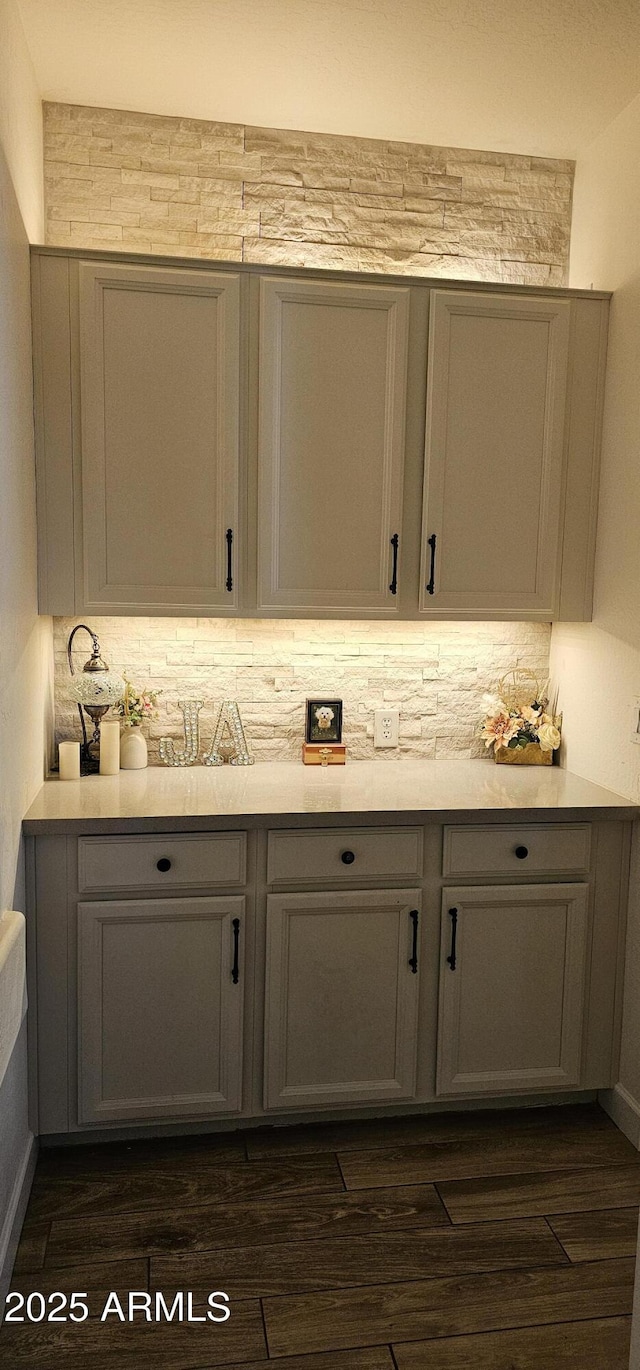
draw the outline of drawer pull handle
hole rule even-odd
[[[240,923],[239,917],[232,920],[233,936],[233,962],[231,976],[233,984],[237,984],[239,979],[239,945]]]
[[[157,861],[157,870],[163,873],[167,872],[171,869],[172,861],[168,858],[162,858]]]
[[[515,855],[517,858],[522,860],[527,858],[529,853],[528,848],[524,845],[518,845],[515,849]]]
[[[434,533],[428,537],[427,542],[431,552],[430,563],[430,577],[425,589],[429,595],[434,595],[435,589],[435,570],[436,548],[436,534]]]
[[[418,969],[418,929],[419,915],[418,910],[413,909],[409,914],[413,926],[412,937],[412,954],[409,959],[409,963],[412,973],[416,974]]]
[[[457,908],[450,908],[449,913],[451,921],[451,935],[450,954],[446,959],[452,971],[456,969],[456,949],[458,912]]]
[[[392,579],[389,587],[390,593],[395,596],[397,593],[397,580],[398,558],[399,535],[396,533],[391,537],[390,541],[393,552]]]
[[[346,850],[341,853],[341,859],[344,864],[347,865],[353,864],[355,860],[355,855],[353,851],[349,850]]]

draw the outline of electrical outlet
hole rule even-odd
[[[398,746],[399,728],[399,709],[382,709],[374,711],[374,748],[389,748]]]

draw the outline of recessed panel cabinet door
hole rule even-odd
[[[242,1100],[242,1032],[244,937],[244,898],[239,897],[95,902],[78,905],[79,998],[78,1016],[79,1122],[92,1123],[131,1119],[186,1117],[239,1112]]]
[[[239,278],[235,275],[97,263],[80,264],[83,557],[82,603],[85,610],[171,613],[175,609],[234,611],[238,606]]]
[[[433,291],[431,299],[420,609],[426,613],[455,616],[550,617],[558,611],[564,447],[565,398],[571,305],[570,301],[452,291]]]
[[[261,281],[258,608],[262,610],[291,609],[323,614],[367,611],[392,617],[397,611],[402,555],[400,546],[409,298],[408,288],[274,279]]]
[[[580,1084],[585,988],[585,963],[587,943],[588,886],[580,884],[451,888],[443,890],[437,1077],[437,1095],[502,1093],[572,1087]]]
[[[420,892],[416,890],[276,895],[268,897],[265,1026],[265,1109],[276,1109],[410,1099],[415,1096],[416,1076]]]

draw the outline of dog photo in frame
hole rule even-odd
[[[306,743],[340,743],[342,739],[342,700],[337,700],[308,698],[306,702]]]

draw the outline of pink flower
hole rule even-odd
[[[501,746],[506,746],[511,739],[520,731],[522,724],[522,718],[512,718],[505,712],[500,712],[493,716],[486,718],[484,728],[481,734],[487,748],[495,746],[496,750]]]

